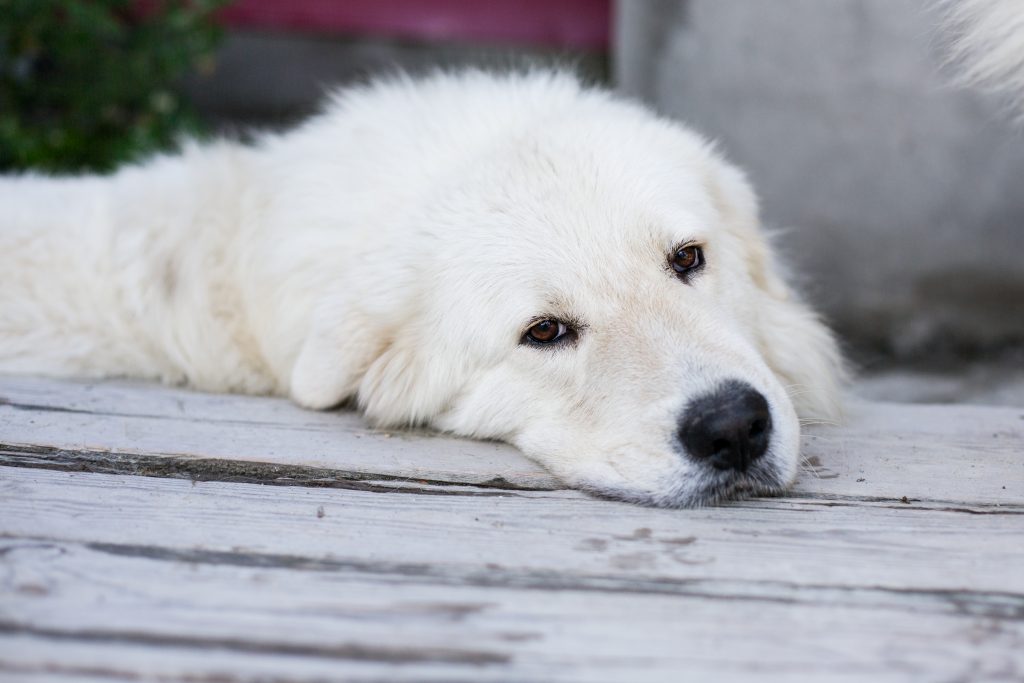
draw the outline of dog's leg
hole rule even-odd
[[[354,395],[366,370],[385,345],[377,323],[366,313],[350,305],[348,297],[340,292],[321,297],[291,373],[289,390],[292,398],[302,406],[315,409],[324,409],[336,406]]]

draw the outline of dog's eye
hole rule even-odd
[[[565,324],[557,320],[551,319],[545,319],[535,323],[528,329],[524,335],[523,340],[530,343],[539,344],[548,344],[559,341],[571,332],[571,329]]]
[[[680,276],[684,276],[701,267],[704,263],[704,255],[701,247],[694,245],[678,248],[670,258],[670,264],[674,271]]]

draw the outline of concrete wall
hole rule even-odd
[[[792,261],[808,276],[808,292],[850,341],[906,357],[939,350],[977,350],[1019,343],[1024,337],[1024,135],[1007,121],[993,101],[949,87],[937,21],[923,0],[619,0],[614,72],[622,91],[639,96],[719,140],[730,157],[747,168],[762,197],[767,222],[789,229],[782,242]]]
[[[284,32],[234,30],[228,33],[217,55],[215,68],[212,73],[192,76],[185,84],[189,99],[206,119],[229,128],[248,125],[269,126],[287,125],[301,119],[316,110],[327,89],[356,82],[398,69],[412,73],[420,73],[437,67],[452,68],[470,66],[501,68],[528,65],[574,65],[586,78],[601,82],[608,81],[606,54],[601,53],[537,47],[456,43],[431,43],[371,37],[359,38]]]

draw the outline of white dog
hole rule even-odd
[[[467,72],[413,80],[397,78],[338,93],[323,113],[289,134],[265,136],[251,147],[229,142],[198,146],[102,177],[52,178],[28,176],[0,180],[0,249],[5,270],[0,295],[0,372],[153,378],[209,391],[288,394],[304,407],[327,408],[351,399],[378,425],[425,424],[454,434],[510,441],[572,486],[627,500],[669,506],[698,505],[741,492],[776,492],[792,481],[797,467],[800,417],[831,420],[838,411],[840,359],[829,332],[790,291],[758,225],[755,197],[742,174],[697,135],[638,106],[582,86],[569,75],[541,72],[505,76]]]

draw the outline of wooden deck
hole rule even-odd
[[[235,681],[681,681],[694,680],[1007,681],[1024,679],[1024,409],[867,404],[856,407],[847,427],[814,429],[803,439],[807,465],[791,495],[697,510],[658,510],[593,499],[569,490],[507,446],[421,434],[373,432],[354,414],[306,412],[280,400],[207,395],[137,384],[0,378],[0,680],[71,681],[159,680],[228,683]]]

